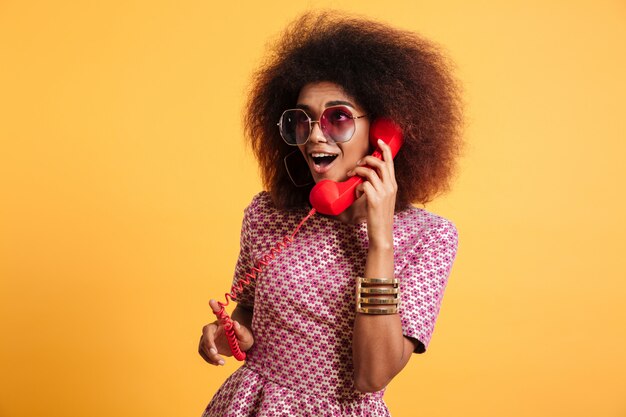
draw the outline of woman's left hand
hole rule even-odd
[[[397,185],[392,154],[389,146],[379,139],[378,144],[382,151],[383,161],[371,156],[367,156],[360,160],[356,168],[348,172],[348,176],[359,175],[365,179],[357,188],[357,196],[365,195],[367,206],[367,222],[369,242],[370,247],[393,248],[393,218],[395,207],[397,191]]]

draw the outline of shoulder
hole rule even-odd
[[[458,231],[456,226],[453,221],[421,208],[411,206],[397,213],[394,227],[400,235],[404,235],[408,242],[409,246],[420,246],[424,244],[444,244],[456,248],[458,244]]]
[[[251,209],[261,209],[270,208],[274,207],[270,194],[266,191],[262,191],[254,195],[251,202],[246,210]]]
[[[431,212],[425,209],[412,206],[408,206],[405,210],[400,211],[396,214],[399,219],[406,219],[407,223],[417,224],[429,227],[450,227],[455,228],[454,223],[450,220],[439,215]]]
[[[271,196],[267,191],[261,191],[253,197],[249,205],[245,208],[244,212],[246,217],[262,215],[277,211],[277,210],[272,201]]]

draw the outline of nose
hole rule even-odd
[[[319,121],[313,121],[311,122],[312,126],[311,131],[309,139],[318,143],[326,143],[327,141],[326,137],[322,131],[321,126]]]

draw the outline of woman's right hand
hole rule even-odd
[[[225,362],[222,356],[233,356],[228,343],[225,332],[224,327],[216,321],[208,324],[203,327],[202,335],[199,344],[198,351],[201,357],[207,362],[213,365],[224,365]],[[234,330],[241,350],[245,352],[252,347],[254,340],[251,332],[246,326],[242,325],[237,321],[233,319]],[[216,300],[210,300],[209,304],[214,312],[220,311],[220,308]],[[233,316],[237,315],[233,312]]]

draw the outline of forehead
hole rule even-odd
[[[317,82],[307,84],[301,89],[298,97],[297,104],[298,107],[304,107],[314,109],[322,109],[334,105],[341,104],[348,105],[360,111],[360,107],[354,98],[347,94],[340,85],[330,82]]]

